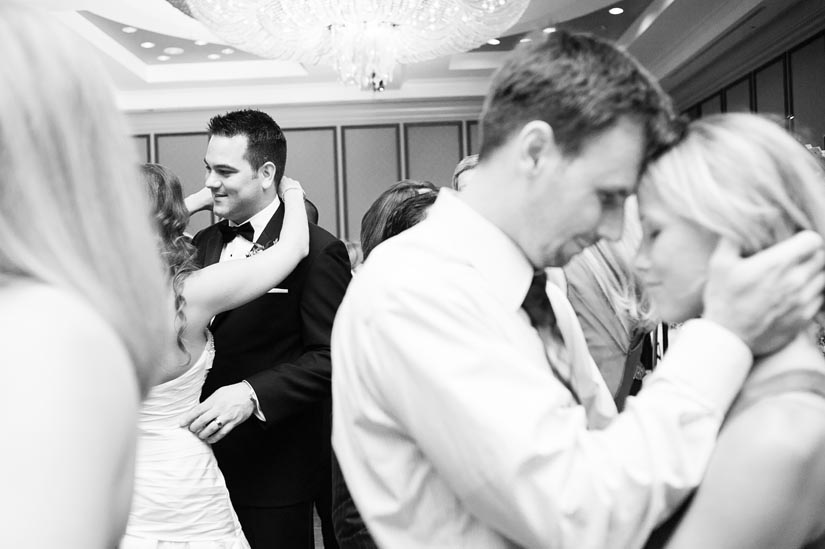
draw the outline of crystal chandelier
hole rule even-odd
[[[363,89],[378,90],[391,81],[395,65],[423,61],[470,50],[501,34],[517,22],[530,0],[168,0],[179,6],[184,1],[191,15],[232,46],[264,57],[312,64],[329,63],[335,68],[343,82],[358,85]]]

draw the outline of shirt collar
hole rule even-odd
[[[261,234],[280,205],[280,200],[276,195],[271,203],[247,220],[252,226],[254,230],[253,242],[255,242]],[[229,225],[232,226],[242,225],[244,223],[237,224],[229,220]]]
[[[499,228],[459,198],[457,193],[451,189],[442,188],[436,201],[428,213],[427,219],[444,224],[458,245],[457,248],[488,282],[493,295],[509,308],[516,310],[521,307],[533,276],[534,270],[531,264],[520,248]]]

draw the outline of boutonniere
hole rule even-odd
[[[272,246],[279,241],[277,238],[268,242],[264,244],[257,243],[259,242],[254,243],[252,249],[246,254],[246,258],[251,257]]]

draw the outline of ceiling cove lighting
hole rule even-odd
[[[391,81],[396,65],[424,61],[451,54],[469,51],[500,35],[519,20],[530,0],[192,0],[166,0],[202,23],[230,46],[264,57],[312,64],[325,63],[334,67],[341,81],[374,91]]]

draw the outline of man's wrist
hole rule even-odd
[[[242,380],[242,383],[245,384],[248,389],[249,393],[249,399],[252,406],[252,414],[258,419],[263,422],[267,421],[266,420],[262,410],[256,393],[254,389],[250,383],[246,380]]]

